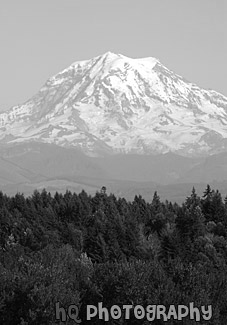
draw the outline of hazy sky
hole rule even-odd
[[[205,88],[212,88],[227,95],[227,0],[6,0],[2,0],[0,6],[0,110],[24,102],[37,92],[50,76],[57,73],[75,61],[94,57],[108,51],[122,54],[131,57],[145,57],[152,56],[158,58],[165,65],[177,73]]]

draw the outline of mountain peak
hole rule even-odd
[[[101,56],[110,58],[121,57],[124,55],[113,53],[115,52],[108,51],[106,52],[102,55]]]
[[[142,153],[146,154],[172,152],[190,155],[210,154],[227,150],[227,98],[217,92],[205,90],[187,81],[167,68],[154,57],[134,59],[109,51],[90,60],[78,61],[48,80],[38,93],[24,104],[14,107],[7,112],[0,114],[0,143],[35,141],[51,143],[67,147],[78,147],[87,153],[97,155],[101,153]]]
[[[136,63],[135,62],[147,64],[155,62],[160,62],[159,60],[153,57],[147,57],[137,58],[133,58],[126,56],[122,54],[117,54],[110,51],[107,52],[100,56],[104,58],[108,58],[110,60],[121,59],[132,62]]]

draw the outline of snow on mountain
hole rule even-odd
[[[0,143],[8,144],[18,142],[36,141],[55,144],[66,147],[79,147],[88,155],[102,155],[106,153],[137,153],[144,154],[173,152],[191,156],[210,154],[227,151],[227,98],[216,91],[202,89],[166,68],[159,60],[152,58],[132,59],[122,55],[108,52],[90,60],[76,62],[61,72],[50,78],[37,94],[25,103],[14,107],[5,112],[0,114]]]

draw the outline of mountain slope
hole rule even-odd
[[[160,153],[173,152],[189,156],[207,155],[227,151],[227,98],[217,92],[201,89],[168,69],[155,58],[133,59],[109,52],[90,60],[76,62],[66,69],[49,79],[36,95],[22,105],[16,106],[0,115],[0,144],[11,144],[17,142],[35,141],[55,144],[66,147],[77,147],[87,154],[95,156],[118,153],[155,154]]]

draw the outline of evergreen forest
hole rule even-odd
[[[74,304],[80,306],[79,316],[83,324],[151,324],[145,319],[138,319],[132,315],[131,319],[111,319],[107,322],[96,317],[90,321],[86,320],[86,306],[103,302],[103,306],[109,308],[113,305],[122,306],[126,304],[139,305],[188,305],[192,301],[197,306],[212,305],[212,318],[206,322],[203,318],[198,322],[186,318],[181,321],[171,318],[167,322],[162,319],[156,319],[152,323],[156,325],[163,324],[198,324],[227,325],[227,198],[223,198],[219,191],[207,185],[202,196],[198,196],[194,188],[182,204],[167,201],[162,202],[157,192],[151,194],[149,203],[139,195],[135,196],[133,201],[107,193],[104,187],[93,196],[83,191],[79,193],[67,192],[51,194],[45,190],[37,191],[27,197],[20,193],[10,197],[0,191],[0,325],[34,325],[61,324],[60,320],[56,320],[55,309],[57,302],[67,310],[67,306]],[[75,324],[75,321],[69,318],[64,324]]]

